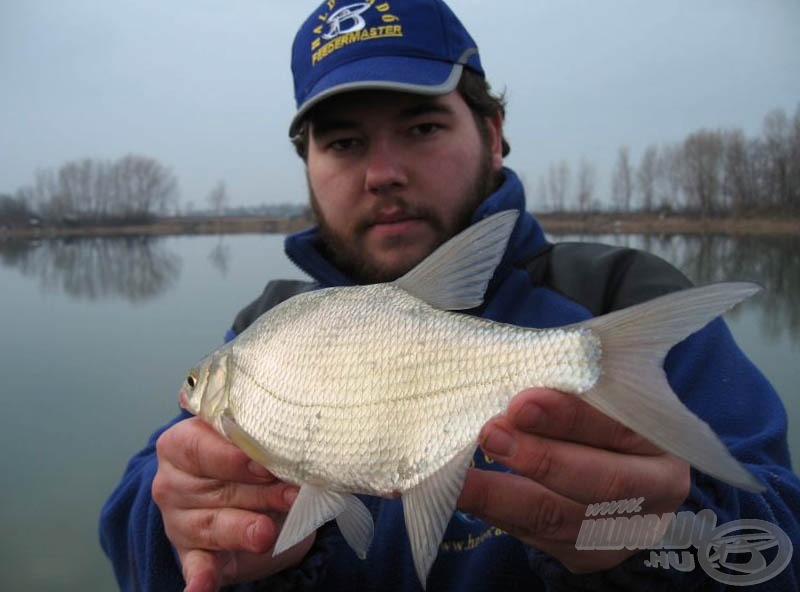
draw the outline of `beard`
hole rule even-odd
[[[324,255],[350,277],[360,284],[390,282],[405,274],[447,240],[470,225],[475,210],[493,191],[500,177],[492,170],[492,156],[488,144],[484,144],[481,161],[465,195],[450,220],[443,220],[436,210],[428,205],[434,201],[436,196],[430,196],[422,203],[411,203],[401,196],[378,196],[372,209],[363,216],[348,233],[333,228],[325,218],[309,181],[310,204],[317,223]],[[423,255],[410,259],[399,265],[389,266],[379,260],[365,248],[363,238],[379,215],[379,211],[391,204],[404,216],[424,221],[433,232],[434,242]],[[385,239],[383,246],[400,251],[413,240],[402,236]]]

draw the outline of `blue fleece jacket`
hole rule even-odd
[[[734,519],[759,519],[781,526],[797,549],[800,539],[797,511],[800,506],[800,481],[791,470],[786,441],[786,416],[780,400],[767,381],[737,347],[723,322],[719,319],[672,349],[665,363],[669,381],[686,405],[713,427],[737,458],[761,479],[768,489],[761,494],[746,493],[693,470],[691,492],[681,511],[713,510],[719,526]],[[689,572],[647,566],[648,550],[637,554],[610,571],[583,575],[571,574],[558,561],[473,517],[457,512],[450,522],[428,580],[428,590],[662,590],[722,589],[723,585],[707,576],[699,566]],[[300,566],[260,582],[237,586],[230,590],[420,590],[407,541],[400,500],[387,500],[362,496],[375,521],[375,536],[366,561],[357,560],[332,523],[321,528],[311,552]],[[121,482],[103,508],[100,525],[101,544],[111,560],[122,590],[172,591],[182,589],[181,569],[165,533],[160,514],[149,492],[156,469],[155,441],[166,426],[152,435],[147,447],[131,459]],[[522,263],[547,244],[537,220],[526,213],[523,188],[517,176],[507,168],[505,182],[475,212],[475,220],[509,208],[522,212],[505,255],[489,287],[485,304],[472,313],[497,321],[542,328],[582,321],[592,315],[586,308],[547,287],[534,284]],[[323,286],[349,285],[353,282],[319,253],[316,228],[287,237],[286,250],[291,259]],[[765,590],[796,590],[800,581],[800,561],[793,557],[787,569],[759,586]],[[477,451],[475,465],[490,470],[506,470]],[[597,286],[597,290],[609,292],[613,286]],[[186,418],[183,413],[168,425]],[[723,401],[717,393],[726,393]]]

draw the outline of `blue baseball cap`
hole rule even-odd
[[[304,117],[313,106],[334,95],[355,90],[380,89],[431,95],[447,94],[456,88],[464,67],[468,67],[483,76],[477,45],[450,8],[442,0],[404,0],[353,2],[346,0],[327,0],[320,5],[302,25],[295,38],[292,49],[292,67],[297,111],[290,125],[289,134],[292,138],[298,133]]]

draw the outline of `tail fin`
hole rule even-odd
[[[593,330],[601,339],[603,351],[601,377],[592,389],[582,395],[586,401],[667,451],[681,458],[706,473],[748,491],[762,491],[764,486],[734,458],[709,426],[686,408],[668,385],[662,362],[670,348],[742,300],[762,289],[755,283],[719,283],[669,294],[641,304],[592,319],[581,325]]]

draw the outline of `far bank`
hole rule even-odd
[[[541,213],[535,214],[546,232],[557,235],[564,234],[601,235],[605,234],[706,235],[789,235],[800,236],[800,217],[705,217],[680,214],[672,215],[635,213],[631,214],[600,212],[587,214],[569,213]],[[242,216],[223,217],[181,217],[159,218],[147,223],[107,225],[82,223],[65,225],[41,225],[0,228],[0,240],[98,237],[143,236],[291,233],[310,226],[315,222],[306,217]]]

